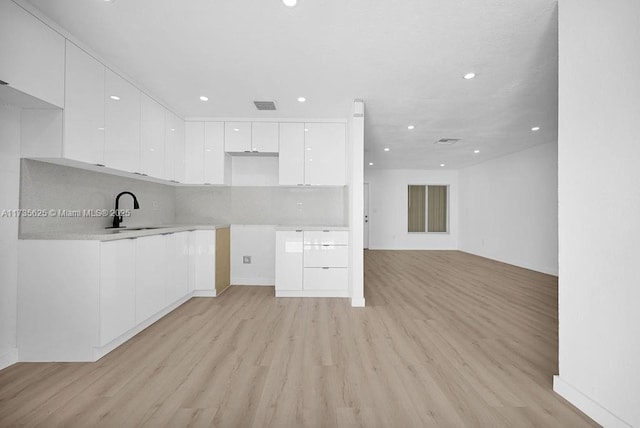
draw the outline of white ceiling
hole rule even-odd
[[[364,98],[366,107],[365,143],[367,168],[441,168],[459,168],[557,139],[557,0],[300,0],[295,8],[286,8],[280,0],[115,0],[112,4],[101,0],[29,0],[34,6],[115,65],[184,117],[296,117],[325,118],[348,117],[352,99]],[[252,100],[276,100],[278,112],[258,112],[253,105]],[[432,143],[442,137],[462,138],[455,146],[439,147]],[[468,71],[478,75],[473,81],[461,78]],[[199,101],[200,94],[210,97],[207,103]],[[302,104],[295,99],[303,95],[308,101]],[[541,131],[531,132],[532,126],[541,126]],[[406,129],[409,124],[415,125],[413,132]]]

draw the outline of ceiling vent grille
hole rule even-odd
[[[276,105],[274,101],[254,101],[255,107],[259,110],[269,110],[273,111],[277,109]]]
[[[461,139],[451,138],[442,138],[438,140],[433,144],[440,145],[452,145],[457,143]]]

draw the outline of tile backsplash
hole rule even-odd
[[[194,224],[317,225],[341,226],[346,224],[346,187],[322,187],[244,186],[176,186],[145,181],[22,158],[20,170],[20,208],[50,212],[52,209],[57,215],[20,217],[20,233],[95,231],[111,225],[112,218],[74,214],[84,210],[113,209],[117,193],[128,190],[136,195],[140,204],[140,209],[134,211],[132,199],[126,195],[120,199],[120,208],[131,209],[131,216],[124,219],[124,224],[130,226],[169,224]],[[68,216],[60,215],[66,210]]]

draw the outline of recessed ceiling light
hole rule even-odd
[[[104,2],[112,3],[116,0],[104,0]]]
[[[297,2],[297,0],[282,0],[283,4],[288,7],[292,7],[296,6]]]
[[[468,80],[472,79],[476,77],[476,74],[472,72],[471,72],[469,73],[468,73],[464,75],[464,79]]]
[[[304,103],[306,100],[306,98],[304,97],[298,97],[297,99],[300,103]]]
[[[171,131],[174,132],[175,132],[175,128],[171,128]]]
[[[307,132],[309,131],[308,128],[305,128],[304,131]]]
[[[414,125],[410,125],[407,127],[409,130],[412,130],[416,127]]]
[[[370,161],[369,166],[373,166],[374,164],[375,163],[371,162]]]
[[[235,132],[239,132],[240,131],[239,128],[234,128],[233,131]]]
[[[104,127],[103,127],[96,128],[100,131],[104,131],[105,128]]]
[[[390,151],[390,148],[384,148],[385,153],[386,152]]]
[[[480,150],[476,150],[478,149],[474,150],[475,155],[476,154],[480,153]]]
[[[120,100],[120,97],[115,95],[111,95],[110,98],[111,99],[116,101]]]
[[[441,165],[440,163],[440,167],[444,167],[445,165],[443,162]]]
[[[538,126],[534,126],[536,127],[533,127],[532,126],[531,131],[536,131],[540,130],[540,127]]]
[[[204,96],[201,96],[198,98],[202,101],[208,101],[208,97]]]

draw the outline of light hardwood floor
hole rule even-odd
[[[196,297],[96,363],[21,363],[0,371],[0,427],[20,426],[109,427],[149,426],[294,427],[464,427],[579,427],[597,426],[552,391],[552,375],[557,373],[557,283],[556,278],[455,251],[368,251],[365,258],[366,308],[351,308],[347,299],[273,298],[273,287],[233,287],[216,299]]]

